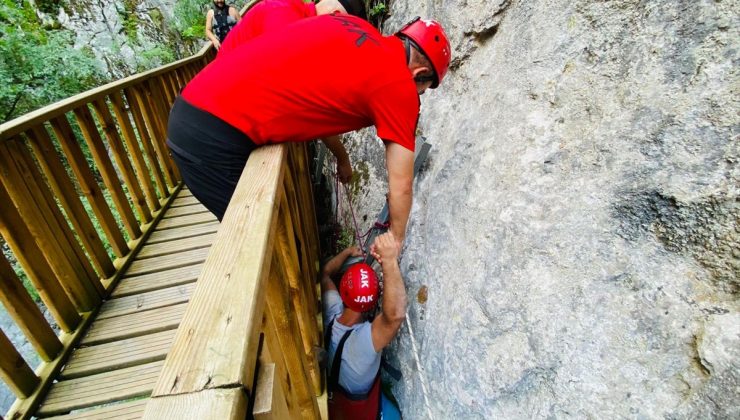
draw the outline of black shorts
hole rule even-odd
[[[170,148],[173,159],[178,167],[185,183],[195,197],[221,221],[251,152],[257,147],[247,135],[212,114],[196,108],[178,96],[169,115],[167,144]]]

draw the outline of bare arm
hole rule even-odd
[[[352,246],[345,249],[327,262],[322,270],[322,278],[321,280],[322,294],[327,291],[332,290],[336,290],[336,287],[330,277],[337,273],[346,259],[351,256],[358,256],[362,255],[362,251],[356,246]]]
[[[406,295],[405,288],[398,263],[398,258],[400,247],[393,234],[389,232],[378,237],[374,244],[374,257],[381,263],[384,281],[382,309],[381,314],[374,319],[371,328],[371,334],[375,351],[379,352],[393,340],[405,318],[406,304]]]
[[[206,36],[212,43],[217,50],[220,49],[220,43],[218,39],[212,31],[212,26],[214,14],[214,10],[208,10],[206,18],[206,25],[205,30]]]
[[[342,183],[346,183],[350,181],[352,177],[352,170],[349,156],[341,140],[341,136],[327,136],[321,140],[336,158],[337,160],[337,170],[339,179]]]
[[[231,6],[229,9],[229,14],[235,19],[237,23],[240,21],[241,17],[238,11],[235,7]]]
[[[412,204],[413,194],[413,174],[414,154],[413,152],[394,142],[386,142],[386,162],[388,175],[389,191],[388,198],[390,218],[390,228],[399,244],[402,244],[405,237],[406,229]]]

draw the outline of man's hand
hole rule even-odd
[[[382,265],[386,262],[392,262],[397,260],[400,254],[400,243],[395,238],[392,232],[386,232],[376,238],[370,250],[371,255]]]
[[[345,184],[351,181],[353,172],[349,158],[338,162],[337,169],[337,174],[339,181]]]

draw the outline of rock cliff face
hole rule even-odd
[[[449,0],[430,0],[394,3],[387,33],[415,15],[434,17],[445,25],[454,48],[453,68],[440,88],[424,95],[419,130],[434,146],[424,172],[416,179],[414,204],[402,264],[409,298],[408,319],[388,353],[404,376],[393,388],[407,419],[621,418],[739,418],[740,316],[738,297],[740,270],[740,140],[739,95],[740,1],[730,1]],[[362,175],[356,201],[366,229],[382,204],[386,188],[382,146],[370,131],[350,137],[349,148]]]
[[[76,35],[75,47],[89,47],[113,80],[128,76],[190,55],[203,44],[194,45],[184,42],[172,27],[175,0],[130,0],[102,1],[73,0],[59,9],[59,14],[54,18],[65,28],[74,31]]]

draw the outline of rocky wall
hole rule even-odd
[[[415,184],[415,199],[402,261],[409,301],[407,321],[387,354],[404,376],[393,388],[407,419],[666,418],[739,418],[740,313],[737,306],[740,283],[740,166],[739,69],[740,2],[699,0],[609,1],[573,0],[427,0],[418,2],[394,2],[385,32],[390,32],[415,15],[437,18],[446,28],[455,51],[452,70],[440,88],[424,95],[419,130],[434,145],[427,165]],[[368,131],[348,138],[349,149],[363,175],[355,200],[362,226],[366,229],[383,203],[386,187],[382,144]]]

